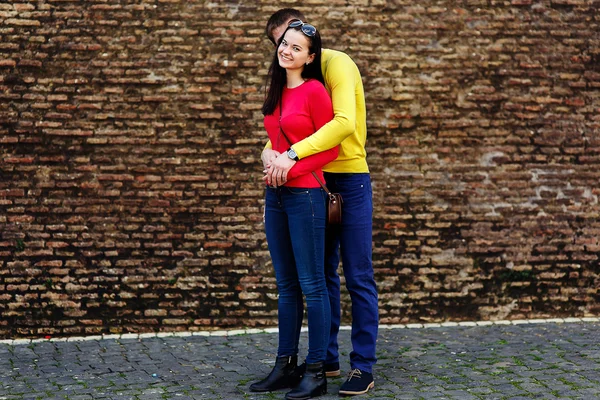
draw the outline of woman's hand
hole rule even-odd
[[[274,150],[270,148],[265,148],[262,153],[261,155],[261,159],[263,164],[264,170],[263,172],[267,173],[266,172],[271,165],[272,163],[280,154],[279,152]]]
[[[276,159],[281,153],[270,148],[265,148],[261,154],[261,158],[263,165],[263,171],[266,175],[262,178],[267,185],[271,185],[268,172],[271,167],[273,163]]]
[[[296,161],[291,159],[284,153],[279,154],[266,171],[265,180],[275,187],[282,186],[287,180],[287,175],[291,168],[295,165]]]

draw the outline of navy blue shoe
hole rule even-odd
[[[325,364],[325,369],[326,377],[336,377],[340,376],[340,367],[339,362],[337,362],[333,363]]]
[[[337,377],[341,375],[339,362],[337,362],[333,363],[325,364],[325,368],[324,366],[326,377],[330,378],[333,377]],[[304,373],[306,369],[306,364],[304,361],[304,363],[299,366],[298,365],[297,371],[300,376],[301,377]]]
[[[364,394],[374,387],[374,382],[372,373],[365,372],[358,369],[353,369],[348,375],[347,381],[343,383],[339,391],[340,395],[348,396]]]

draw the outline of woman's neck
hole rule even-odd
[[[286,84],[287,88],[294,88],[299,86],[305,82],[305,81],[301,74],[303,72],[300,70],[288,70],[290,69],[286,70]]]

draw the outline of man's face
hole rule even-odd
[[[296,18],[290,18],[283,24],[273,29],[272,34],[276,44],[277,43],[278,43],[281,37],[287,28],[290,22],[298,19]]]

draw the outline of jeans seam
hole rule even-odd
[[[311,211],[313,222],[313,228],[314,230],[315,220],[315,213],[311,191],[307,191],[307,192],[309,199],[311,207]],[[313,234],[314,236],[314,231]]]
[[[313,237],[316,238],[317,236],[317,225],[314,201],[313,194],[310,190],[308,193],[311,206],[312,216],[312,225]],[[327,355],[328,339],[328,335],[326,335],[327,338],[323,344],[323,348],[319,349],[312,349],[314,353],[317,350],[317,354],[321,353],[318,360],[311,360],[314,361],[325,361]],[[311,262],[315,265],[317,264],[317,247],[316,243],[317,242],[313,243],[312,253],[311,251],[312,258]],[[325,286],[325,301],[329,301],[326,283],[325,279],[320,283]],[[320,314],[326,319],[325,312],[325,303],[321,304]],[[322,190],[323,189],[319,188],[319,194],[322,199]],[[322,323],[325,321],[319,321]],[[315,356],[312,353],[311,356]]]

